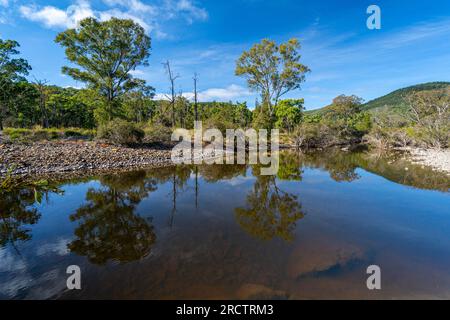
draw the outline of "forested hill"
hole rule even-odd
[[[363,109],[370,110],[385,107],[395,107],[399,108],[403,103],[403,98],[410,93],[415,92],[442,89],[450,86],[450,82],[432,82],[428,83],[420,84],[400,89],[390,93],[386,95],[375,99],[368,102],[363,105]]]
[[[404,106],[403,98],[410,93],[415,92],[426,91],[431,90],[442,89],[450,86],[450,82],[432,82],[428,83],[425,83],[399,89],[388,94],[384,96],[377,98],[366,103],[362,105],[363,110],[377,111],[378,109],[383,108],[383,110],[390,109],[402,109]],[[327,106],[320,109],[312,110],[306,113],[313,114],[319,114],[327,110],[328,106]]]

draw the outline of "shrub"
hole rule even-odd
[[[339,142],[338,141],[335,136],[330,129],[330,128],[325,125],[318,123],[303,123],[294,130],[292,137],[297,148],[307,148],[324,147],[331,146]]]
[[[97,133],[97,137],[100,139],[104,139],[112,144],[127,145],[138,143],[141,143],[145,135],[144,131],[136,126],[136,125],[127,121],[119,119],[116,119],[109,122],[99,126]]]
[[[171,142],[171,139],[172,131],[170,128],[163,125],[159,123],[148,124],[144,129],[145,135],[145,141],[148,142],[160,142],[167,143]]]

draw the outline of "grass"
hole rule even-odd
[[[74,137],[74,138],[78,138],[93,139],[96,133],[95,130],[90,129],[74,128],[47,128],[35,127],[31,129],[19,128],[5,128],[2,133],[12,141],[17,142],[47,141],[62,139]]]

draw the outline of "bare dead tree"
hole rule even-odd
[[[198,175],[198,166],[196,166],[195,169],[195,204],[197,210],[198,208],[198,198],[199,192]]]
[[[180,120],[180,124],[182,128],[186,128],[185,123],[185,115],[187,114],[184,101],[183,100],[183,91],[180,89],[178,96],[178,101],[179,105],[177,108],[179,111]]]
[[[193,82],[194,80],[194,107],[195,121],[198,121],[198,98],[197,87],[198,77],[197,73],[194,73]]]
[[[170,96],[166,95],[166,96],[170,102],[172,111],[171,110],[172,114],[171,120],[172,122],[172,126],[175,126],[175,105],[176,99],[175,86],[175,82],[179,77],[179,75],[174,75],[170,65],[170,63],[168,59],[163,65],[165,69],[170,82]]]

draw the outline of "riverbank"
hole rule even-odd
[[[436,170],[444,172],[448,175],[450,175],[450,149],[437,150],[439,149],[429,149],[409,148],[405,149],[410,153],[411,157],[411,161],[418,164],[421,164],[432,167]]]
[[[130,147],[117,146],[91,141],[79,141],[60,140],[51,142],[47,141],[26,144],[8,143],[0,144],[0,177],[8,173],[14,176],[44,176],[50,174],[71,174],[98,173],[106,171],[119,171],[140,168],[158,167],[172,165],[171,152],[173,146],[169,145],[158,144]],[[405,158],[416,164],[432,167],[436,171],[441,171],[450,176],[450,150],[423,149],[411,148],[402,148],[401,152],[405,152]]]
[[[150,145],[143,147],[135,148],[116,146],[96,142],[86,141],[57,141],[53,142],[38,142],[30,144],[0,144],[0,176],[9,173],[16,176],[39,175],[53,173],[57,173],[90,171],[90,172],[128,168],[169,165],[171,164],[171,146],[159,145]]]

